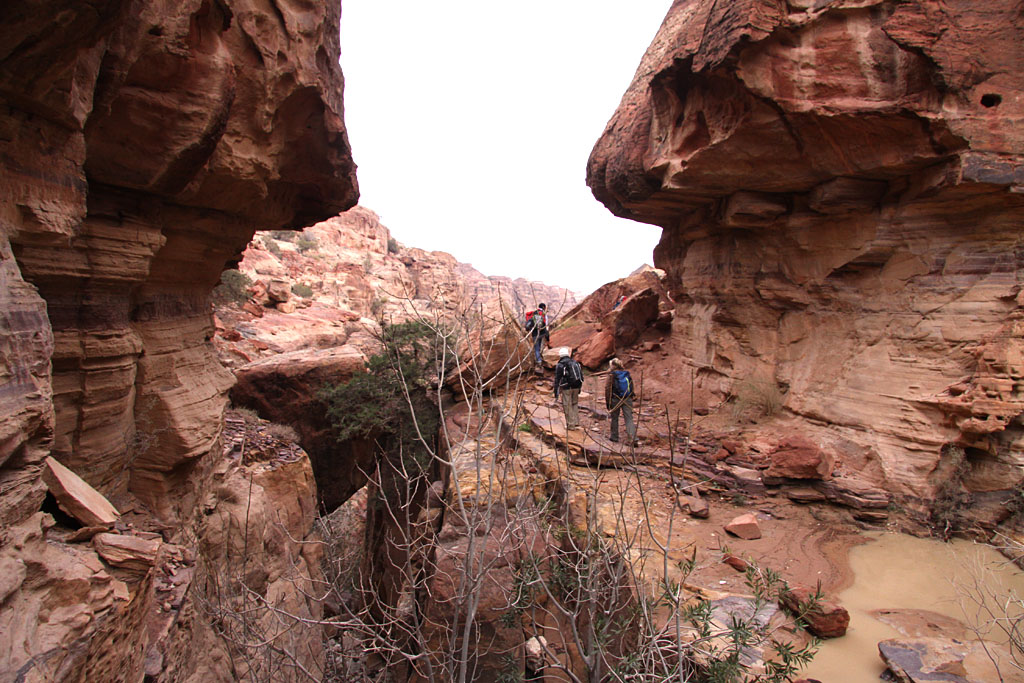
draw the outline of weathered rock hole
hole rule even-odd
[[[987,93],[982,96],[980,101],[981,105],[987,108],[992,108],[998,106],[1002,101],[1001,95],[993,93]]]

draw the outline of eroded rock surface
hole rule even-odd
[[[160,632],[143,624],[158,609],[171,615],[149,592],[157,566],[129,593],[118,588],[104,563],[90,547],[65,545],[53,520],[39,511],[44,502],[43,461],[50,454],[124,511],[159,528],[166,540],[194,539],[194,520],[221,454],[220,438],[230,374],[218,362],[209,341],[213,334],[208,295],[226,265],[236,261],[256,229],[303,227],[355,205],[358,190],[342,116],[337,3],[281,3],[108,0],[92,3],[42,0],[0,8],[0,305],[0,524],[0,553],[11,568],[30,555],[33,581],[5,581],[0,671],[30,679],[136,680],[159,674],[173,660],[178,681],[192,674],[210,646],[180,651],[180,631],[168,626],[167,658],[141,660]],[[217,676],[245,675],[223,661]]]
[[[1013,0],[984,3],[882,0],[798,2],[746,0],[735,2],[675,2],[590,158],[587,183],[613,214],[664,227],[654,264],[667,272],[675,309],[668,361],[648,375],[648,382],[670,384],[693,371],[697,406],[719,405],[751,377],[772,386],[783,400],[778,419],[788,419],[866,487],[894,492],[909,506],[926,507],[951,473],[949,444],[965,449],[968,463],[961,488],[982,497],[1002,496],[1021,480],[1024,440],[1018,418],[1024,410],[1021,315],[1021,230],[1024,213],[1024,74],[1021,49],[1024,20]],[[990,526],[1006,515],[995,506],[982,524]]]

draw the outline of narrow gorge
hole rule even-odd
[[[1024,11],[1017,0],[674,0],[586,163],[586,185],[611,214],[662,229],[651,267],[632,264],[593,292],[573,292],[561,282],[485,275],[447,253],[400,243],[360,196],[342,97],[338,1],[228,0],[33,0],[0,7],[0,637],[0,681],[739,681],[944,680],[962,683],[1024,680],[1023,604],[1018,566],[1024,556]],[[992,592],[1004,610],[984,618],[904,604],[839,604],[872,578],[861,558],[881,535],[922,537],[895,547],[934,566],[951,538],[1002,551],[999,579],[980,570],[950,593],[965,604]],[[614,357],[636,381],[636,439],[610,440],[605,384]],[[568,429],[551,381],[563,346],[585,367],[578,429]],[[812,658],[870,631],[866,621],[885,623],[888,633],[815,669]],[[545,301],[553,324],[539,363],[524,315]]]

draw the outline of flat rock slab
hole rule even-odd
[[[104,496],[73,472],[51,457],[47,457],[42,472],[43,480],[63,511],[88,527],[100,526],[109,528],[119,517],[119,512]]]
[[[163,541],[156,539],[145,539],[131,535],[124,535],[109,533],[102,533],[94,536],[92,542],[99,555],[110,564],[127,569],[141,571],[147,571],[155,562]]]
[[[967,642],[945,638],[919,638],[915,639],[890,639],[878,643],[879,654],[883,661],[898,681],[909,683],[932,683],[939,681],[946,683],[984,683],[1011,680],[1001,677],[986,654],[986,649],[998,659],[1003,656],[1010,656],[999,645],[977,641]]]

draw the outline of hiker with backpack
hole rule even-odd
[[[571,349],[567,347],[562,347],[559,352],[560,358],[555,368],[554,385],[554,395],[557,400],[560,395],[565,415],[566,427],[571,430],[579,428],[578,402],[580,390],[583,384],[583,376],[581,364],[571,358]]]
[[[548,326],[546,316],[546,303],[539,303],[537,309],[526,314],[525,329],[532,334],[534,342],[534,351],[536,363],[540,366],[542,363],[542,349],[549,338]]]
[[[612,358],[610,362],[610,369],[605,386],[605,395],[606,405],[610,412],[611,428],[611,442],[618,442],[618,435],[619,413],[623,415],[626,431],[630,444],[634,443],[636,432],[633,420],[633,403],[634,389],[630,373],[624,369],[621,361],[617,358]]]

